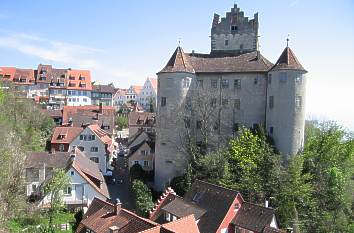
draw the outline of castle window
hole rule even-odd
[[[303,76],[299,75],[297,77],[296,75],[295,82],[298,84],[302,84],[302,77]]]
[[[279,75],[280,77],[279,81],[280,79],[280,83],[286,83],[287,81],[287,74],[285,72],[281,72]]]
[[[258,77],[254,78],[254,84],[257,85],[258,83]]]
[[[197,84],[199,88],[203,88],[203,80],[199,80],[198,79]]]
[[[238,26],[234,25],[231,26],[231,31],[234,32],[236,32],[238,30]]]
[[[229,44],[229,42],[226,38],[224,42],[225,46],[228,46]]]
[[[214,106],[212,107],[216,106],[216,100],[217,102],[216,98],[212,98],[211,101],[211,106]]]
[[[221,83],[223,89],[225,89],[229,88],[229,80],[225,79],[223,79]]]
[[[233,126],[233,132],[238,132],[239,130],[239,123],[234,123]]]
[[[202,121],[198,120],[196,123],[196,127],[197,129],[201,129],[202,125]]]
[[[99,158],[97,157],[91,157],[90,160],[96,163],[99,163]]]
[[[211,82],[211,87],[213,88],[217,88],[217,87],[218,82],[217,79],[212,79]]]
[[[268,84],[270,85],[272,81],[272,74],[269,74],[268,77]]]
[[[242,44],[240,44],[240,50],[242,51],[244,49],[244,45]]]
[[[222,99],[222,104],[223,106],[227,106],[228,104],[228,99]]]
[[[166,106],[166,97],[161,97],[161,104],[162,108],[164,106]]]
[[[190,78],[185,78],[182,80],[182,84],[183,88],[189,88],[191,82]]]
[[[302,106],[302,97],[300,96],[296,96],[295,101],[295,105],[297,108],[301,108]]]
[[[274,130],[273,126],[272,128],[271,126],[269,129],[270,134],[273,134]]]
[[[274,96],[269,96],[269,108],[272,109],[273,109],[274,105]]]
[[[234,107],[236,110],[240,110],[240,99],[235,99],[234,102]]]
[[[234,89],[241,89],[241,80],[239,79],[235,79],[234,82]]]

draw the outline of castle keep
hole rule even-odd
[[[238,135],[239,130],[242,126],[255,129],[261,127],[265,128],[268,135],[273,138],[276,147],[285,157],[296,154],[303,147],[305,117],[306,71],[299,62],[291,49],[287,46],[274,65],[261,55],[258,46],[258,14],[254,14],[254,19],[249,20],[239,8],[235,5],[224,19],[215,13],[212,24],[211,33],[211,54],[185,53],[179,45],[165,67],[158,73],[157,114],[157,136],[155,154],[155,182],[157,190],[162,190],[174,177],[184,173],[188,158],[186,151],[186,144],[192,140],[200,144],[207,143],[209,147],[216,149],[227,142],[229,138]]]

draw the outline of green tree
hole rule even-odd
[[[239,136],[230,140],[229,145],[229,167],[231,174],[232,183],[231,188],[240,190],[246,200],[262,203],[264,199],[272,197],[276,192],[276,188],[279,182],[280,168],[281,167],[279,155],[275,153],[273,148],[267,143],[267,139],[262,131],[254,133],[251,130],[243,128]]]
[[[132,189],[134,197],[135,203],[135,209],[139,215],[143,216],[144,217],[148,217],[149,210],[153,209],[154,204],[152,200],[152,195],[151,191],[142,181],[138,180],[134,180],[132,184]]]
[[[312,195],[315,200],[315,206],[314,210],[309,217],[308,231],[337,232],[349,232],[349,228],[354,227],[353,214],[352,208],[354,205],[353,199],[354,195],[354,187],[353,183],[354,171],[354,141],[352,135],[348,133],[335,123],[331,122],[311,125],[306,132],[307,133],[304,151],[304,170],[312,176],[311,182],[313,189]]]
[[[154,113],[156,108],[156,102],[155,98],[151,97],[149,99],[149,111],[150,113]]]
[[[277,212],[278,217],[283,228],[292,227],[300,225],[302,228],[306,222],[302,222],[299,220],[306,220],[308,214],[312,207],[312,200],[311,198],[312,186],[310,182],[310,175],[306,173],[303,173],[303,167],[304,159],[302,155],[296,155],[290,159],[288,166],[282,171],[281,185],[278,187],[279,191],[276,196]]]
[[[51,233],[55,232],[55,230],[53,226],[53,221],[55,214],[57,214],[63,206],[62,197],[63,199],[63,192],[70,184],[70,179],[67,175],[65,170],[61,169],[57,169],[53,171],[53,174],[51,178],[45,186],[44,189],[44,194],[49,196],[50,203],[50,207],[48,212],[49,222],[49,228]]]
[[[119,116],[119,114],[116,118],[116,121],[115,122],[118,127],[118,130],[121,130],[128,127],[128,118],[123,116]]]
[[[189,189],[194,179],[193,180],[192,168],[191,164],[188,164],[187,167],[185,174],[183,176],[179,176],[172,179],[170,185],[173,190],[180,196],[184,196],[184,195]]]

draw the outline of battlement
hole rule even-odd
[[[226,12],[226,16],[221,18],[219,14],[214,14],[211,30],[211,47],[212,53],[216,52],[225,51],[232,51],[236,54],[258,50],[258,30],[259,26],[258,17],[258,13],[255,13],[253,19],[249,19],[235,4],[233,8],[231,8],[230,12]]]

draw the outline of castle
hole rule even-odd
[[[273,140],[278,150],[286,157],[296,154],[303,147],[305,119],[306,70],[301,66],[288,44],[274,65],[260,54],[258,43],[258,14],[255,14],[253,19],[248,19],[240,9],[235,5],[221,20],[219,15],[215,14],[213,19],[211,31],[211,54],[185,53],[179,45],[165,67],[158,73],[157,114],[157,135],[155,153],[155,189],[162,190],[174,177],[184,174],[188,158],[186,151],[186,145],[191,141],[201,145],[205,144],[216,149],[227,142],[229,138],[237,135],[241,127],[256,128],[262,127]]]

